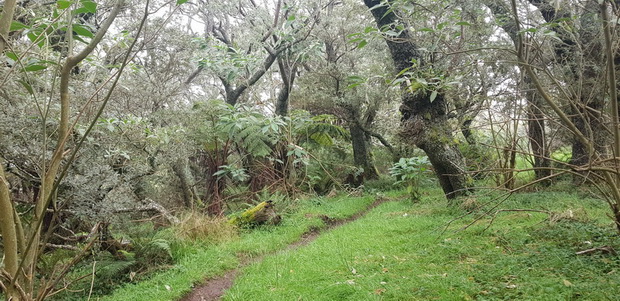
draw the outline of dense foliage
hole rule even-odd
[[[215,244],[234,239],[239,231],[225,219],[261,203],[292,210],[304,197],[332,197],[343,191],[353,195],[404,187],[415,204],[427,198],[421,187],[432,184],[441,187],[449,209],[481,219],[502,204],[499,197],[483,202],[476,201],[482,187],[514,193],[524,189],[551,189],[565,180],[588,191],[607,207],[611,222],[620,230],[620,123],[618,101],[618,2],[606,0],[507,0],[503,1],[315,0],[220,1],[204,0],[93,0],[23,1],[8,0],[0,3],[0,251],[0,292],[12,300],[42,300],[55,295],[68,299],[75,288],[87,294],[107,294],[121,283],[141,280],[152,272],[177,264],[179,249],[192,240]],[[91,276],[92,284],[79,281]]]

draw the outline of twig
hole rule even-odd
[[[16,282],[12,281],[13,278],[9,273],[4,270],[0,270],[0,277],[5,279],[12,287],[12,289],[13,289],[17,290],[23,300],[27,300],[27,297],[25,292],[21,286]],[[6,286],[5,287],[3,283],[4,290],[5,292],[7,291]]]
[[[88,299],[89,301],[91,298],[91,296],[93,291],[95,278],[96,266],[97,261],[93,261],[92,276],[91,280],[91,284],[89,292]]]
[[[580,251],[576,252],[575,255],[580,255],[589,254],[593,253],[597,251],[601,251],[603,253],[615,254],[617,253],[613,247],[609,246],[603,246],[601,247],[597,247]]]
[[[487,226],[484,230],[485,231],[489,228],[490,228],[494,221],[498,213],[503,212],[533,212],[544,213],[551,216],[552,212],[546,210],[526,209],[500,209],[495,212],[492,218],[489,222]]]
[[[121,208],[114,211],[116,213],[137,212],[154,211],[158,213],[165,218],[172,224],[176,224],[180,223],[180,220],[172,214],[163,206],[150,199],[145,199],[147,203],[142,206],[131,208]]]
[[[46,242],[45,247],[57,249],[71,250],[74,251],[80,251],[83,250],[79,248],[74,246],[68,245],[61,245],[49,243],[47,243]]]

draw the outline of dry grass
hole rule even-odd
[[[237,227],[229,223],[225,217],[211,217],[199,212],[190,212],[184,216],[179,224],[174,227],[175,234],[184,239],[191,240],[197,240],[213,242],[219,242],[228,241],[238,236]]]

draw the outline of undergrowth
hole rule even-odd
[[[212,219],[196,213],[186,215],[179,226],[156,232],[147,223],[126,234],[133,241],[133,249],[119,258],[102,251],[77,266],[69,276],[68,290],[55,296],[55,300],[139,300],[177,300],[206,278],[215,277],[237,267],[249,258],[265,256],[264,260],[243,268],[235,286],[225,294],[224,300],[536,300],[612,300],[620,294],[620,259],[614,250],[620,250],[620,240],[614,226],[606,215],[609,209],[586,189],[574,189],[569,194],[560,184],[543,192],[532,191],[504,197],[499,191],[479,192],[461,199],[462,206],[448,207],[440,189],[430,185],[421,189],[421,202],[415,203],[407,200],[405,191],[381,193],[395,201],[383,204],[361,219],[324,233],[314,243],[298,249],[278,252],[308,232],[325,227],[327,219],[345,219],[363,210],[376,199],[377,195],[358,197],[323,197],[301,200],[275,200],[281,205],[283,220],[279,226],[264,226],[248,229],[235,229],[223,219]],[[43,268],[52,268],[71,251],[58,250],[57,254],[48,256]],[[580,255],[575,253],[589,249],[593,251]]]
[[[605,246],[620,250],[620,242],[614,226],[605,215],[608,208],[599,200],[563,192],[540,193],[536,192],[514,195],[501,203],[499,193],[493,193],[470,196],[476,204],[488,204],[485,208],[490,214],[484,216],[470,215],[460,218],[465,213],[464,209],[450,208],[433,193],[424,198],[422,203],[392,202],[384,204],[363,218],[324,234],[307,247],[278,254],[245,268],[233,287],[225,294],[224,300],[513,300],[615,300],[620,293],[620,258],[616,254],[597,251],[583,255],[576,255],[578,251]]]
[[[156,237],[169,241],[174,264],[166,269],[138,282],[130,282],[114,291],[112,295],[98,296],[97,299],[118,301],[127,300],[176,300],[190,291],[194,285],[206,278],[220,275],[238,266],[241,258],[250,258],[267,254],[283,248],[300,238],[306,232],[324,227],[325,223],[321,216],[332,218],[347,218],[362,210],[374,201],[375,196],[351,197],[345,195],[334,198],[315,198],[293,202],[287,201],[284,212],[280,211],[283,216],[282,223],[277,226],[263,226],[251,229],[239,229],[234,231],[215,220],[205,220],[213,223],[228,233],[220,237],[209,234],[211,230],[201,228],[199,221],[204,218],[195,216],[190,218],[191,222],[177,228],[160,232]]]

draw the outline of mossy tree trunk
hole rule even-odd
[[[426,152],[447,198],[451,199],[466,194],[469,190],[469,177],[466,172],[464,158],[455,144],[451,129],[448,122],[447,102],[441,91],[431,100],[431,93],[411,93],[410,88],[403,85],[402,94],[402,104],[400,108],[402,115],[403,137]],[[407,30],[394,30],[401,33],[394,39],[385,39],[397,72],[412,67],[412,61],[421,69],[426,65],[418,46],[413,41],[412,34]],[[363,0],[366,5],[371,11],[379,28],[393,28],[398,21],[398,17],[386,5],[379,6],[384,2],[380,0]]]

